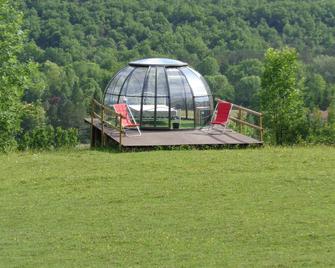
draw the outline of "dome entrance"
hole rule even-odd
[[[213,111],[213,102],[210,90],[204,78],[196,71],[188,66],[188,64],[180,61],[162,58],[151,58],[131,62],[128,66],[118,72],[115,76],[109,83],[105,91],[104,100],[105,105],[111,106],[117,103],[127,103],[137,122],[140,123],[142,129],[148,128],[161,129],[165,129],[178,128],[183,129],[200,127],[206,125],[210,118]]]

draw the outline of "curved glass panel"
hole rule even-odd
[[[175,109],[180,109],[185,107],[185,91],[184,86],[182,81],[182,77],[178,69],[176,68],[169,68],[166,70],[167,74],[170,92],[171,103],[171,107]]]
[[[172,117],[173,123],[178,123],[180,128],[194,128],[194,123],[193,100],[193,96],[189,85],[185,77],[181,71],[177,68],[167,68],[167,74],[169,85],[170,90],[171,106],[171,113],[175,112],[177,116]]]
[[[118,103],[127,103],[133,114],[137,122],[140,123],[142,128],[162,128],[166,129],[179,128],[183,129],[206,125],[210,119],[213,109],[213,101],[210,89],[204,78],[196,71],[189,67],[184,63],[172,60],[164,59],[146,59],[131,63],[128,67],[121,70],[109,83],[105,92],[105,105],[111,105]]]
[[[122,95],[131,96],[142,96],[142,91],[144,87],[144,84],[146,75],[148,68],[138,67],[131,74],[128,78],[128,79],[122,90]]]
[[[105,97],[105,105],[111,106],[112,105],[118,103],[118,95],[111,95],[107,94]]]
[[[165,69],[164,67],[157,67],[157,75],[156,73],[157,81],[157,97],[169,96],[168,91],[168,87],[166,78]]]
[[[185,91],[185,102],[186,108],[185,113],[180,116],[184,117],[186,119],[194,119],[194,100],[191,88],[190,87],[187,80],[183,74],[182,77],[182,81]]]
[[[144,88],[143,95],[147,97],[148,96],[155,97],[156,92],[156,69],[155,67],[151,67],[148,73],[148,75],[146,83]]]
[[[200,75],[200,78],[204,85],[207,92],[207,95],[211,95],[211,91],[208,84],[204,78],[204,77]]]
[[[115,77],[111,80],[106,91],[106,94],[114,94],[118,95],[120,93],[121,87],[127,77],[134,68],[129,66],[128,66],[117,73]]]
[[[191,87],[192,91],[194,96],[204,96],[208,95],[207,92],[206,88],[203,82],[200,78],[193,70],[188,67],[182,67],[184,68],[180,68],[180,69],[183,73],[187,79],[188,82]]]

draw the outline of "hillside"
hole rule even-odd
[[[334,221],[334,171],[335,151],[333,147],[269,148],[264,149],[212,151],[165,151],[113,154],[95,151],[69,151],[0,155],[0,208],[1,266],[8,267],[179,267],[329,267],[335,266]]]
[[[259,102],[257,93],[261,86],[260,78],[263,71],[263,56],[266,49],[270,47],[280,48],[286,46],[294,47],[299,51],[302,64],[301,85],[306,106],[311,109],[316,108],[326,111],[334,95],[335,72],[327,71],[335,68],[335,19],[335,1],[300,1],[292,0],[272,1],[268,0],[250,1],[210,0],[196,1],[165,1],[161,0],[123,1],[108,0],[96,1],[62,1],[46,0],[42,1],[20,0],[20,8],[25,12],[24,27],[29,33],[29,40],[25,48],[23,58],[31,58],[41,64],[40,68],[45,86],[41,92],[31,89],[26,91],[25,98],[28,102],[41,102],[47,114],[47,122],[55,126],[70,127],[80,127],[91,97],[101,98],[102,92],[108,81],[118,69],[134,59],[157,56],[176,58],[187,62],[206,76],[214,95],[223,98],[227,98],[238,104],[258,109]]]

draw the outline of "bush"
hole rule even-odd
[[[315,130],[311,131],[311,133],[308,138],[308,142],[315,144],[323,144],[334,145],[335,143],[335,124],[327,124]]]
[[[48,127],[43,127],[37,128],[25,133],[18,141],[20,150],[35,149],[50,150],[56,148],[62,148],[66,147],[68,148],[75,147],[78,143],[79,139],[78,138],[78,129],[63,129],[59,127],[55,128],[51,126],[46,126]]]
[[[79,140],[78,135],[78,130],[73,128],[72,128],[65,130],[59,127],[57,127],[55,131],[55,136],[54,140],[55,142],[54,144],[55,148],[68,147],[74,147],[78,144]]]

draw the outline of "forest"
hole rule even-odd
[[[256,110],[260,110],[260,93],[264,68],[264,54],[270,48],[280,49],[286,47],[295,48],[298,56],[297,86],[303,100],[307,123],[304,128],[304,141],[334,143],[335,139],[334,121],[335,101],[335,2],[330,0],[315,1],[285,0],[278,1],[264,0],[200,0],[196,1],[154,0],[23,0],[15,1],[1,0],[1,33],[22,31],[13,44],[17,44],[8,57],[25,66],[26,80],[20,82],[24,89],[19,96],[23,112],[16,125],[9,133],[15,133],[16,140],[28,139],[36,129],[47,128],[56,135],[63,136],[67,129],[78,129],[81,142],[87,138],[83,118],[87,115],[92,97],[101,99],[105,87],[116,71],[132,60],[149,57],[168,57],[185,61],[204,75],[215,97],[219,97]],[[6,39],[1,37],[1,47],[8,46]],[[6,61],[0,63],[3,70]],[[73,130],[68,138],[72,138]]]

